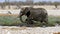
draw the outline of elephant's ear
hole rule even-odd
[[[26,6],[25,11],[28,11],[30,9],[27,7]]]
[[[28,14],[26,13],[30,11],[29,7],[26,7],[24,10],[24,14]]]

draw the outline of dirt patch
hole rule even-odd
[[[18,14],[0,14],[0,16],[18,16]]]
[[[0,34],[60,34],[60,27],[44,27],[46,28],[40,27],[23,27],[11,26],[0,26]]]
[[[60,34],[60,32],[55,33],[57,32],[53,33],[54,34]]]

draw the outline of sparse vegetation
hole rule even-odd
[[[41,1],[37,2],[32,2],[34,1],[27,2],[29,1],[25,2],[20,1],[16,2],[18,1],[14,1],[10,2],[8,1],[6,2],[7,1],[1,3],[0,1],[0,5],[3,10],[5,7],[6,6],[8,6],[9,10],[11,5],[12,7],[13,5],[18,7],[19,8],[21,7],[19,6],[30,5],[28,6],[39,5],[54,5],[56,9],[57,7],[58,9],[58,5],[60,5],[60,2],[54,1],[56,2],[47,1],[49,2],[44,1],[40,2]]]
[[[0,25],[9,25],[9,26],[12,26],[12,25],[20,25],[20,24],[24,24],[24,23],[21,23],[20,20],[14,16],[0,16]],[[48,23],[49,25],[48,26],[53,26],[56,25],[56,22],[57,24],[60,24],[60,17],[53,17],[53,16],[50,17],[49,15],[48,21],[49,23]],[[41,26],[42,24],[40,24],[38,21],[37,23],[34,24],[36,26]],[[24,15],[23,20],[24,20],[24,18],[27,18]],[[26,24],[26,23],[25,24]]]

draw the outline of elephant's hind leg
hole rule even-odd
[[[45,19],[44,22],[47,27],[48,25],[48,19]]]

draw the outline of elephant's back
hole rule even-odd
[[[44,8],[32,8],[30,11],[32,15],[35,14],[36,15],[48,13],[47,12]]]
[[[47,13],[46,9],[42,8],[31,8],[30,11],[38,13],[39,12],[43,12]]]
[[[30,10],[31,14],[32,17],[36,20],[40,20],[41,18],[45,18],[47,11],[45,9],[41,8],[34,8]]]

